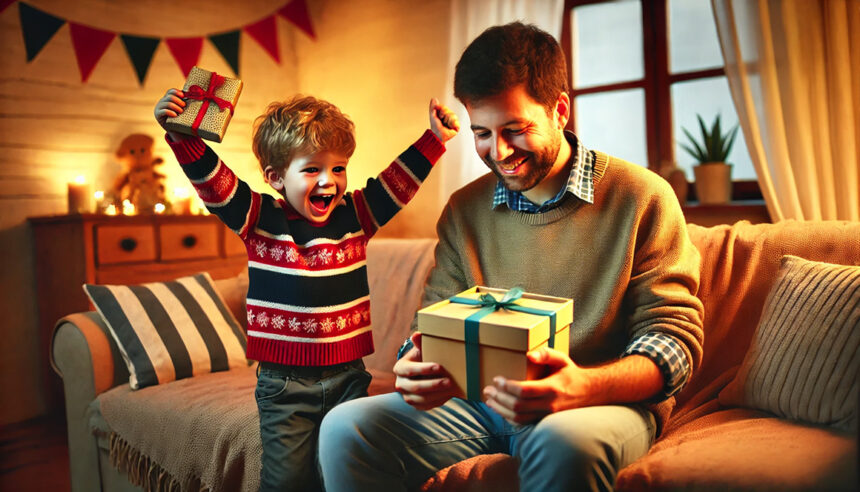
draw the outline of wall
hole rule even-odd
[[[0,347],[0,394],[4,395],[0,411],[0,426],[46,413],[40,382],[47,367],[39,367],[34,280],[32,246],[27,217],[66,213],[66,183],[82,173],[100,189],[106,189],[120,169],[112,154],[123,137],[136,131],[157,136],[156,154],[167,159],[161,171],[168,175],[168,189],[187,185],[152,119],[152,108],[168,87],[181,86],[185,80],[164,43],[158,47],[146,81],[141,88],[119,39],[114,40],[86,83],[81,83],[66,23],[32,62],[27,63],[16,4],[0,14],[0,98],[4,103],[0,116],[0,250],[3,274],[0,280],[0,302],[5,338]],[[367,177],[375,175],[427,127],[427,101],[444,90],[449,0],[402,2],[391,0],[307,0],[317,37],[316,42],[283,19],[278,19],[281,65],[276,64],[249,36],[241,35],[240,72],[246,85],[224,143],[212,145],[233,169],[260,191],[265,187],[250,149],[251,124],[267,103],[301,91],[329,99],[351,116],[357,125],[358,148],[347,170],[351,188],[361,185]],[[192,16],[173,14],[177,4],[164,0],[32,0],[27,3],[57,16],[102,29],[151,36],[191,36],[227,30],[245,25],[271,13],[281,2],[266,1],[188,0],[181,3],[184,11],[200,10]],[[433,225],[442,205],[436,178],[431,178],[407,210],[379,233],[386,236],[433,236]],[[206,41],[199,65],[219,72],[231,73],[220,54]]]
[[[298,75],[300,88],[329,100],[341,107],[356,123],[357,148],[348,168],[348,176],[352,187],[359,186],[385,166],[429,127],[428,107],[431,97],[442,99],[445,88],[450,7],[449,0],[404,1],[400,0],[328,0],[317,5],[313,16],[321,28],[318,42],[297,38],[296,51],[300,68]],[[380,231],[379,236],[435,237],[435,222],[445,201],[439,195],[442,169],[435,169],[411,203]]]

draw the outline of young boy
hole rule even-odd
[[[256,120],[252,145],[267,181],[283,197],[279,199],[250,190],[201,139],[167,131],[167,139],[184,171],[209,209],[242,238],[247,248],[249,263],[247,358],[260,361],[256,396],[263,448],[260,490],[321,490],[316,457],[319,424],[325,414],[337,404],[366,395],[371,375],[365,371],[362,357],[373,353],[365,250],[368,239],[410,200],[444,150],[444,144],[460,130],[456,115],[433,99],[430,103],[430,129],[364,188],[347,193],[346,165],[355,148],[354,124],[333,104],[311,97],[296,97],[289,101],[274,103]],[[184,111],[183,92],[172,88],[155,106],[155,117],[160,124]]]

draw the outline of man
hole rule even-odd
[[[422,359],[420,333],[414,331],[395,366],[397,393],[353,401],[336,408],[322,423],[320,457],[326,490],[413,490],[440,469],[477,454],[506,453],[518,458],[521,490],[612,489],[617,471],[647,452],[671,408],[671,397],[686,381],[701,359],[703,309],[696,296],[700,257],[687,236],[683,214],[667,182],[645,169],[584,147],[574,134],[563,131],[571,110],[565,62],[561,48],[550,35],[532,26],[515,23],[488,29],[472,42],[457,63],[454,92],[470,114],[477,152],[492,172],[454,192],[439,220],[436,262],[425,287],[424,305],[446,298],[477,284],[508,289],[517,284],[531,292],[575,299],[570,354],[544,349],[527,354],[532,361],[547,366],[548,377],[533,381],[513,381],[498,377],[483,391],[484,403],[451,398],[453,387],[443,367]]]

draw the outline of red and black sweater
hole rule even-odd
[[[324,224],[313,224],[293,210],[285,200],[256,192],[236,176],[200,138],[191,138],[169,143],[184,171],[208,209],[217,216],[244,241],[248,253],[249,287],[247,298],[248,331],[247,358],[288,365],[311,366],[331,365],[355,360],[373,353],[366,262],[366,246],[369,239],[411,199],[446,148],[429,130],[374,179],[368,179],[366,187],[346,194]]]

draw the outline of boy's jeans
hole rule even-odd
[[[371,376],[365,369],[364,363],[360,359],[349,363],[320,367],[300,367],[261,363],[255,393],[260,419],[260,427],[262,446],[261,491],[308,491],[321,490],[317,456],[317,447],[320,421],[332,408],[340,403],[367,395]]]
[[[618,471],[647,452],[655,437],[655,419],[649,411],[638,405],[589,407],[555,413],[532,425],[512,425],[482,403],[453,399],[433,410],[419,411],[406,404],[398,393],[393,393],[357,400],[338,407],[324,419],[319,447],[323,476],[327,492],[352,491],[384,491],[415,490],[437,471],[464,459],[483,454],[502,453],[510,454],[519,460],[520,491],[612,490]]]

